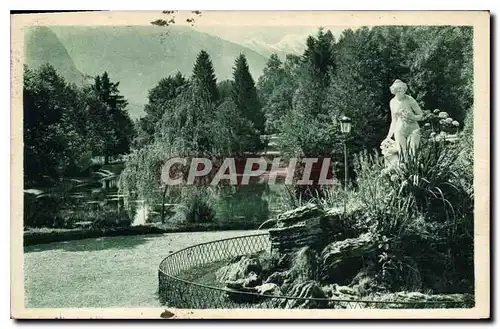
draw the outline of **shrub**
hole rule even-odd
[[[180,204],[175,208],[176,212],[172,220],[176,223],[209,223],[213,222],[215,215],[215,211],[213,205],[213,198],[207,188],[199,186],[187,186],[182,189],[180,197]]]
[[[363,153],[356,155],[355,168],[357,176],[357,186],[348,188],[347,203],[347,214],[356,214],[345,218],[350,229],[349,236],[371,231],[379,249],[377,249],[374,269],[376,280],[393,290],[410,289],[428,289],[438,292],[470,292],[473,287],[473,195],[470,191],[472,182],[464,172],[471,174],[472,164],[461,154],[465,148],[442,141],[424,140],[417,155],[402,159],[402,165],[386,168],[382,159],[377,153]],[[343,204],[344,194],[339,187],[331,186],[313,201],[328,207],[339,207]]]
[[[127,211],[123,210],[119,211],[104,208],[89,214],[89,217],[92,221],[91,228],[107,228],[126,227],[131,225],[131,220],[128,215]]]
[[[449,219],[457,216],[457,211],[462,211],[461,207],[457,206],[465,191],[461,190],[461,186],[458,184],[459,178],[454,168],[458,154],[457,149],[446,145],[444,141],[429,141],[423,143],[416,154],[405,156],[401,164],[383,172],[390,183],[392,191],[395,192],[399,200],[409,198],[413,200],[418,211],[437,220]]]
[[[71,203],[63,194],[50,194],[46,193],[38,195],[34,195],[29,193],[24,193],[24,210],[23,223],[24,227],[49,227],[53,228],[58,227],[71,227],[73,220],[64,216],[61,212],[65,208]]]

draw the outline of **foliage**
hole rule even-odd
[[[411,89],[415,91],[415,99],[424,104],[426,108],[431,109],[437,108],[444,109],[459,122],[463,122],[466,112],[472,105],[473,98],[472,81],[473,76],[472,59],[472,28],[467,26],[459,26],[455,27],[443,27],[413,28],[411,37],[419,46],[412,55],[413,59],[410,66],[410,75],[409,84]]]
[[[93,155],[105,156],[106,161],[112,156],[127,153],[135,130],[126,110],[127,103],[118,91],[119,82],[111,82],[106,72],[101,76],[96,77],[93,84],[89,86],[77,87],[66,82],[53,67],[47,64],[34,71],[25,66],[23,83],[24,173],[26,185],[43,184],[48,178],[50,185],[56,184],[63,176],[80,175],[88,169]]]
[[[71,223],[66,223],[62,217],[61,219],[60,213],[67,202],[63,195],[49,194],[36,196],[25,192],[23,203],[24,201],[23,223],[24,227],[65,227],[70,226]]]
[[[169,108],[168,103],[177,97],[182,90],[182,87],[186,85],[187,81],[183,75],[179,71],[173,76],[169,76],[166,78],[161,79],[155,87],[148,92],[148,104],[146,104],[144,108],[145,114],[139,121],[138,126],[139,131],[138,133],[139,137],[136,142],[138,147],[143,144],[152,142],[156,123],[163,117],[165,110]]]
[[[216,211],[216,221],[219,225],[226,226],[232,226],[235,228],[241,227],[250,228],[257,228],[260,223],[269,217],[270,202],[267,198],[269,192],[267,185],[258,183],[254,184],[233,186],[219,186],[214,194],[214,207]]]
[[[388,88],[396,78],[404,80],[409,86],[409,92],[426,109],[442,108],[460,123],[467,109],[472,105],[471,82],[472,70],[470,54],[472,41],[469,27],[407,27],[393,26],[389,27],[360,28],[354,31],[349,29],[344,31],[337,43],[321,29],[316,37],[310,36],[306,42],[307,48],[303,57],[293,69],[293,74],[288,72],[276,57],[271,57],[258,85],[264,101],[266,116],[271,118],[269,127],[274,131],[281,131],[286,141],[282,143],[283,152],[308,153],[307,146],[316,142],[323,145],[320,155],[327,150],[333,154],[341,155],[339,130],[329,135],[321,129],[321,122],[327,122],[331,125],[338,125],[338,119],[345,114],[353,120],[350,150],[355,153],[376,148],[386,135],[390,119],[387,105],[392,96]],[[292,103],[279,95],[286,91],[290,96],[291,90],[295,90]],[[300,142],[300,138],[307,139],[317,131],[317,137],[310,141]],[[450,132],[456,132],[456,126],[450,125]],[[271,96],[276,93],[276,100]]]
[[[306,41],[306,49],[303,55],[303,59],[309,71],[322,87],[328,86],[329,80],[329,74],[331,71],[335,71],[335,39],[330,30],[325,32],[323,28],[320,28],[316,36],[317,37],[309,36]]]
[[[147,204],[156,205],[171,201],[177,200],[183,205],[179,210],[183,221],[192,222],[210,222],[213,217],[211,206],[200,194],[182,194],[187,192],[173,186],[165,186],[161,179],[161,167],[167,159],[175,157],[206,157],[211,158],[222,155],[227,156],[242,154],[247,151],[255,150],[260,140],[260,134],[253,121],[256,117],[250,110],[257,110],[259,105],[255,87],[244,56],[240,56],[236,61],[235,74],[236,81],[220,83],[221,94],[219,96],[213,69],[208,53],[201,51],[194,66],[192,78],[188,81],[179,76],[166,81],[150,92],[150,105],[156,104],[158,112],[151,113],[150,117],[162,114],[160,118],[155,119],[153,132],[147,143],[137,143],[137,149],[132,152],[127,160],[126,167],[120,177],[120,190],[125,196],[127,209],[132,213],[134,200],[144,200]],[[166,222],[164,210],[161,221]]]
[[[471,288],[473,243],[472,244],[473,228],[471,219],[473,215],[473,198],[467,192],[456,173],[457,151],[453,146],[446,145],[444,141],[438,142],[431,140],[421,146],[416,156],[408,156],[401,165],[384,170],[379,160],[363,160],[359,167],[357,196],[362,200],[370,220],[374,224],[371,228],[379,242],[379,252],[380,279],[396,289],[403,287],[414,289],[421,284],[436,291],[463,291]],[[453,282],[450,277],[444,286],[439,279],[449,275],[453,273]]]
[[[254,129],[249,129],[249,131],[244,131],[242,135],[251,142],[247,143],[248,147],[253,151],[257,150],[261,148],[260,141],[260,136],[264,131],[265,118],[262,112],[262,107],[258,97],[254,81],[249,71],[249,67],[245,56],[242,54],[235,60],[235,64],[233,70],[233,86],[231,95],[234,103],[239,112],[239,116],[249,121],[252,125]]]
[[[166,195],[164,194],[161,179],[161,173],[164,162],[171,157],[180,156],[174,143],[171,144],[158,142],[157,141],[140,149],[133,151],[127,158],[126,165],[120,176],[119,185],[119,191],[124,197],[125,208],[129,211],[131,217],[135,211],[135,201],[142,200],[149,204],[164,204]]]
[[[403,164],[386,168],[383,159],[376,153],[362,152],[355,157],[356,185],[349,188],[346,196],[339,186],[324,188],[310,201],[328,208],[342,207],[343,200],[347,200],[346,236],[351,237],[367,232],[371,234],[378,247],[373,260],[375,265],[370,270],[376,280],[395,292],[400,290],[446,292],[470,292],[473,288],[474,275],[473,270],[473,207],[474,201],[471,187],[462,176],[461,171],[471,172],[472,168],[463,157],[462,146],[469,139],[462,133],[457,144],[450,144],[444,140],[425,136],[416,155],[401,159]]]
[[[91,151],[87,142],[89,132],[87,128],[88,119],[80,101],[83,96],[81,92],[73,85],[68,84],[56,71],[51,65],[45,65],[36,70],[24,69],[23,96],[24,166],[24,177],[26,186],[35,183],[41,184],[45,177],[57,181],[65,175],[85,170],[90,163]]]
[[[212,62],[209,55],[206,51],[202,50],[198,55],[195,63],[193,69],[193,75],[192,80],[195,81],[201,85],[201,87],[207,90],[210,96],[210,102],[217,102],[219,99],[219,95],[217,87],[217,82]]]
[[[228,99],[231,98],[231,95],[233,87],[233,81],[231,80],[225,80],[218,83],[217,86],[218,91],[221,102],[223,102]]]
[[[297,57],[288,55],[284,64],[277,55],[273,54],[268,61],[262,75],[258,78],[257,87],[259,97],[263,105],[263,109],[266,119],[266,132],[270,134],[279,132],[281,128],[281,121],[292,106],[292,100],[296,88],[295,84],[296,82],[292,75],[296,65]]]
[[[93,219],[91,226],[93,228],[107,228],[126,227],[131,225],[131,220],[126,211],[122,211],[118,212],[114,209],[109,209],[103,208],[105,209],[100,208],[99,210],[90,213],[89,217]]]
[[[182,189],[180,195],[180,203],[177,207],[177,211],[173,221],[179,223],[186,223],[190,224],[197,223],[210,223],[214,221],[215,213],[213,203],[214,201],[209,190],[208,190],[199,186],[191,186]]]
[[[94,155],[103,155],[107,164],[110,156],[114,156],[130,152],[130,145],[135,133],[134,125],[128,114],[126,109],[127,103],[123,96],[119,94],[119,82],[112,82],[106,71],[100,76],[95,76],[93,84],[83,90],[87,96],[85,101],[87,114],[89,118],[90,143],[92,147]]]
[[[469,195],[473,198],[474,194],[474,141],[473,128],[474,124],[473,109],[471,108],[466,115],[464,126],[459,142],[455,146],[460,150],[459,153],[458,158],[455,164],[455,169],[462,185]]]
[[[254,150],[256,146],[260,144],[259,133],[255,128],[252,122],[241,115],[235,103],[230,99],[225,99],[216,109],[216,111],[213,124],[211,125],[211,129],[214,146],[216,153],[226,155],[243,154],[245,151]]]

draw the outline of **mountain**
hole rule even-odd
[[[60,41],[55,33],[51,29],[41,26],[39,27],[33,27],[25,29],[25,64],[34,69],[38,68],[44,64],[49,63],[68,81],[81,86],[85,81],[85,77],[77,68],[65,47]]]
[[[241,45],[257,52],[267,58],[275,52],[283,61],[287,54],[302,55],[306,47],[306,40],[308,36],[317,34],[319,26],[302,26],[298,25],[296,26],[223,26],[204,26],[194,27],[199,31],[204,32]],[[346,27],[338,26],[325,26],[324,29],[332,32],[336,39],[338,39]]]
[[[284,59],[287,54],[302,55],[306,47],[305,42],[308,35],[286,35],[279,41],[275,43],[267,43],[262,40],[257,39],[251,40],[241,41],[240,44],[259,53],[266,57],[272,56],[270,54],[276,53],[280,58]]]
[[[241,45],[183,26],[162,27],[148,26],[106,26],[92,27],[70,26],[49,27],[64,47],[78,69],[86,74],[93,76],[107,71],[113,81],[120,81],[119,89],[130,103],[129,110],[132,117],[136,117],[142,114],[142,106],[147,103],[148,91],[156,85],[160,79],[179,71],[190,77],[197,54],[204,48],[211,56],[218,81],[231,78],[235,58],[241,53],[246,55],[252,75],[255,80],[260,76],[267,61],[266,57]],[[35,47],[41,44],[47,48],[44,41],[37,38]],[[55,58],[51,61],[60,61]]]
[[[210,34],[243,46],[257,52],[267,58],[274,53],[278,54],[283,60],[287,54],[293,54],[298,55],[302,54],[305,47],[307,36],[317,33],[317,27],[283,26],[214,26],[200,26],[194,28],[199,31]]]

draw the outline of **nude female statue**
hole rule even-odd
[[[405,94],[407,90],[407,85],[399,79],[394,82],[390,88],[391,93],[396,96],[390,100],[391,122],[388,134],[384,142],[391,139],[393,135],[398,148],[399,154],[404,156],[407,152],[407,146],[410,146],[410,153],[415,154],[415,153],[420,141],[420,131],[418,121],[423,120],[423,112],[413,97]]]

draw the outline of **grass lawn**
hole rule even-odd
[[[161,307],[157,295],[158,276],[157,269],[162,259],[172,252],[194,244],[226,238],[256,233],[256,231],[221,231],[218,232],[169,233],[160,235],[147,235],[108,237],[52,243],[48,244],[28,246],[24,248],[25,305],[29,308],[69,308],[92,307]]]

